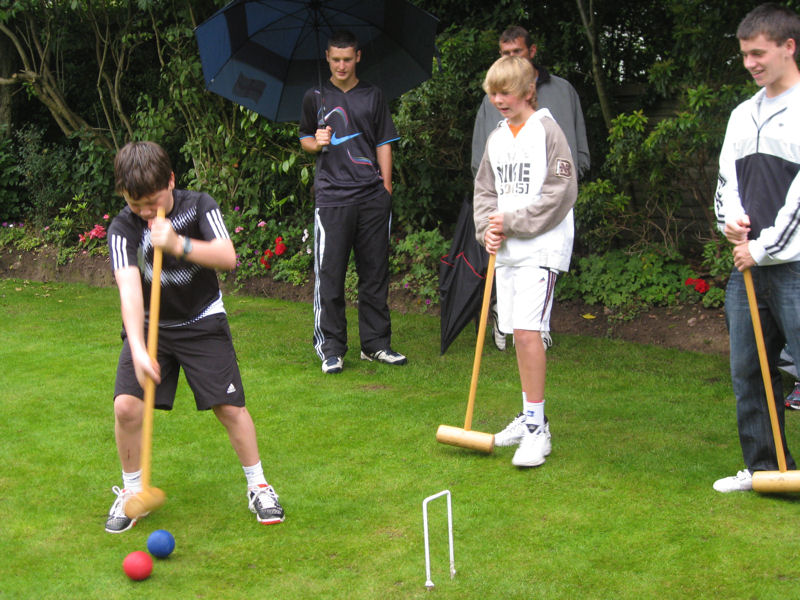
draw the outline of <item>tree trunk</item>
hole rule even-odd
[[[12,96],[13,86],[7,85],[0,85],[0,139],[5,135],[10,135],[10,130],[5,126],[10,126],[12,117]],[[0,36],[0,79],[5,79],[10,77],[16,65],[15,64],[13,50],[9,41],[4,36]]]
[[[598,40],[593,5],[593,0],[588,0],[588,11],[587,11],[584,0],[576,0],[577,7],[579,11],[585,34],[590,45],[592,64],[592,73],[606,129],[610,130],[614,116],[611,100],[607,90]]]

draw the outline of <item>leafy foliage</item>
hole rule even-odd
[[[441,55],[441,67],[434,66],[434,77],[402,96],[395,111],[394,120],[400,134],[395,158],[396,180],[393,198],[393,206],[400,227],[408,231],[418,228],[429,228],[454,222],[464,196],[473,192],[470,165],[471,136],[475,115],[484,94],[481,88],[483,73],[497,55],[497,33],[492,31],[482,32],[475,29],[453,27],[439,37],[438,44]]]
[[[661,247],[654,246],[641,252],[632,253],[619,250],[611,250],[605,253],[580,258],[574,270],[558,278],[557,289],[558,297],[565,300],[580,299],[590,304],[600,304],[612,311],[617,319],[630,319],[645,307],[653,305],[671,305],[681,299],[686,279],[695,276],[690,267],[683,262],[680,256],[665,253]]]

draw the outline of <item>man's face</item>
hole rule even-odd
[[[339,48],[331,46],[326,51],[326,58],[330,68],[333,82],[339,84],[348,84],[356,79],[356,65],[360,60],[361,53],[352,47]]]
[[[536,51],[536,44],[526,47],[524,38],[519,37],[509,42],[500,42],[499,45],[501,56],[520,56],[531,60],[534,58]]]
[[[766,88],[768,97],[774,97],[792,86],[787,80],[788,76],[794,72],[793,68],[795,64],[794,59],[795,41],[791,38],[780,44],[770,40],[763,33],[751,39],[740,39],[740,49],[744,66],[753,78],[757,85]]]
[[[166,215],[172,210],[173,204],[173,199],[172,192],[175,186],[174,179],[174,174],[172,174],[167,188],[157,191],[152,194],[133,200],[127,193],[123,193],[124,198],[133,213],[142,219],[149,222],[157,216],[157,211],[159,207],[164,207]]]

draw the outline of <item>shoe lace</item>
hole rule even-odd
[[[525,425],[525,417],[524,413],[520,413],[504,428],[503,432],[512,432],[516,430]]]
[[[118,516],[124,516],[124,507],[125,501],[129,493],[126,489],[121,489],[117,486],[112,486],[112,492],[116,494],[117,498],[114,502],[112,506],[110,511],[113,515]]]
[[[260,487],[252,492],[250,499],[250,508],[257,504],[263,508],[270,508],[276,506],[277,502],[277,495],[271,486]]]

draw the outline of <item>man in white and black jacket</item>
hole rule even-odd
[[[798,41],[800,37],[800,18],[791,10],[769,2],[753,9],[740,24],[737,30],[744,66],[762,89],[732,112],[721,152],[719,178],[715,201],[715,210],[719,228],[733,245],[734,267],[726,291],[726,313],[730,338],[730,358],[732,382],[737,402],[737,422],[745,469],[732,476],[717,480],[712,487],[719,492],[752,490],[752,472],[779,470],[754,333],[742,272],[750,269],[754,281],[775,398],[782,398],[781,377],[777,367],[778,358],[785,342],[792,356],[800,356],[800,186],[800,73],[796,62]],[[795,469],[795,463],[783,439],[787,469]],[[776,407],[783,438],[784,404],[778,401]]]

